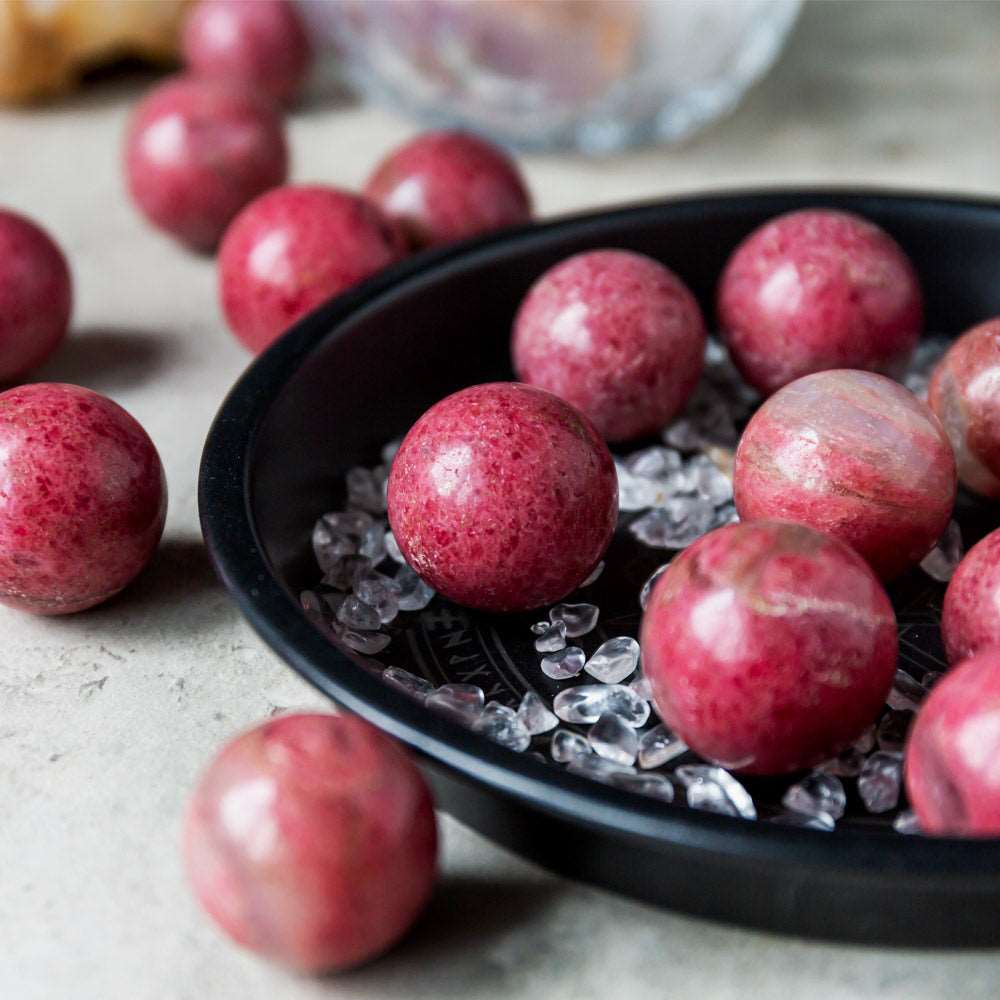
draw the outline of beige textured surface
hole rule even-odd
[[[380,963],[333,981],[298,980],[233,949],[199,916],[182,882],[176,848],[179,812],[194,775],[222,739],[275,707],[321,704],[258,642],[214,581],[199,545],[194,481],[202,440],[220,399],[247,360],[219,323],[210,262],[186,255],[143,226],[124,200],[117,166],[121,123],[140,84],[115,81],[51,110],[0,114],[0,201],[35,215],[53,230],[71,257],[78,293],[73,339],[43,376],[83,383],[111,395],[141,419],[161,449],[173,494],[166,538],[156,565],[122,597],[103,609],[62,621],[33,620],[0,610],[0,997],[16,1000],[253,1000],[276,997],[435,998],[668,996],[672,998],[864,998],[995,997],[1000,979],[1000,953],[937,954],[836,947],[741,931],[672,915],[548,876],[444,820],[443,880],[433,908],[407,943]],[[807,10],[787,56],[738,113],[679,150],[646,152],[591,164],[556,158],[530,160],[526,167],[542,214],[696,189],[813,181],[864,182],[1000,194],[1000,69],[997,62],[1000,5],[893,4],[818,5]],[[291,124],[296,178],[356,184],[381,153],[412,128],[379,110],[316,106],[296,114]]]

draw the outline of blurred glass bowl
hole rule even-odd
[[[300,7],[320,45],[332,49],[348,82],[369,96],[431,124],[457,125],[477,130],[505,144],[526,149],[575,148],[588,153],[608,153],[638,144],[678,141],[734,108],[748,88],[774,63],[798,14],[800,0],[413,0],[304,0]]]

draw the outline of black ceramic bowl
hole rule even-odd
[[[413,258],[316,310],[252,364],[227,398],[208,437],[201,470],[200,507],[205,538],[219,574],[254,627],[292,667],[338,703],[376,724],[418,752],[433,782],[439,805],[484,834],[558,871],[686,912],[792,933],[873,942],[948,945],[1000,943],[1000,842],[901,837],[877,822],[850,819],[832,834],[739,820],[646,799],[509,751],[432,713],[381,681],[371,660],[331,644],[302,614],[296,595],[317,580],[308,540],[315,517],[343,501],[342,475],[352,464],[376,465],[381,445],[404,432],[421,412],[452,390],[479,382],[510,377],[507,342],[514,310],[530,283],[549,266],[576,251],[612,245],[650,254],[675,270],[689,283],[710,317],[715,282],[730,251],[748,232],[774,214],[817,204],[856,211],[887,228],[913,257],[926,290],[928,330],[953,334],[1000,311],[1000,205],[922,196],[819,190],[690,198],[559,220]],[[544,685],[526,626],[534,616],[495,617],[468,612],[439,600],[396,628],[392,644],[378,659],[427,675],[434,683],[471,679],[502,700],[515,702],[527,687]],[[618,547],[596,589],[604,623],[635,628],[638,581],[662,559],[655,553]],[[941,656],[937,626],[941,589],[913,576],[893,593],[910,655],[925,666]],[[980,533],[1000,519],[975,507],[965,513],[967,532]],[[766,781],[754,792],[767,799]]]

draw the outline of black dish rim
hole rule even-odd
[[[338,336],[338,325],[359,310],[374,308],[384,295],[404,291],[408,282],[488,257],[498,247],[523,246],[564,233],[579,236],[603,220],[697,215],[724,202],[731,210],[778,211],[821,204],[864,212],[869,205],[906,202],[925,211],[1000,215],[1000,202],[907,191],[846,187],[785,187],[678,197],[564,217],[503,232],[412,257],[314,310],[251,364],[227,396],[209,432],[203,452],[199,484],[199,508],[203,533],[213,565],[243,614],[270,647],[300,675],[335,702],[404,742],[429,764],[461,782],[482,785],[489,793],[568,823],[661,852],[684,848],[735,865],[788,866],[851,878],[892,878],[897,884],[988,893],[1000,900],[1000,841],[896,835],[877,830],[840,829],[827,833],[726,817],[647,799],[512,752],[432,713],[382,681],[333,646],[305,618],[296,600],[278,579],[263,554],[253,520],[248,482],[258,428],[268,409],[312,348],[325,338]]]

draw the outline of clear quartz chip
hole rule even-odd
[[[345,476],[348,495],[348,506],[355,509],[375,514],[383,514],[386,509],[383,481],[381,483],[372,470],[360,467],[350,468]]]
[[[824,832],[832,832],[835,828],[835,818],[826,813],[820,812],[812,814],[806,814],[790,810],[786,810],[770,817],[770,822],[782,825],[818,830]]]
[[[585,665],[584,671],[605,684],[618,684],[634,672],[638,665],[640,650],[639,644],[634,638],[622,636],[610,639],[601,644]]]
[[[905,710],[889,710],[879,721],[876,731],[876,741],[880,750],[891,752],[897,752],[902,750],[905,744],[909,729],[914,719],[914,712]]]
[[[643,675],[640,675],[631,680],[628,686],[635,692],[637,696],[649,703],[652,699],[652,690],[648,678]]]
[[[426,697],[425,704],[428,708],[463,725],[471,727],[478,719],[484,710],[485,698],[483,690],[479,686],[468,684],[447,684],[437,688]]]
[[[578,589],[582,589],[591,586],[599,579],[605,568],[605,563],[602,559],[588,577],[580,584]]]
[[[532,624],[530,627],[531,632],[535,635],[540,635],[546,632],[550,626],[550,622],[546,621],[540,621]]]
[[[863,754],[869,753],[875,747],[875,726],[871,725],[865,729],[861,735],[856,739],[852,745],[856,750]]]
[[[554,729],[558,724],[559,720],[548,708],[543,700],[535,691],[529,690],[524,695],[517,711],[516,715],[531,736],[542,734]]]
[[[897,669],[885,703],[892,709],[898,711],[916,711],[919,707],[927,692],[923,685],[909,674],[902,670]]]
[[[562,621],[566,627],[566,636],[573,638],[585,635],[594,629],[599,617],[599,608],[595,605],[587,603],[573,604],[562,603],[554,606],[549,612],[550,622]]]
[[[615,464],[618,482],[619,502],[619,511],[627,513],[647,509],[655,504],[658,496],[662,493],[662,488],[654,481],[633,475],[625,466],[616,460]]]
[[[399,603],[395,585],[395,581],[378,573],[373,572],[359,579],[355,585],[354,592],[355,596],[373,608],[377,613],[382,624],[387,624],[395,619],[399,610]]]
[[[404,565],[405,561],[394,535],[391,530],[386,530],[384,537],[384,547],[389,558],[395,562]]]
[[[372,515],[363,511],[352,510],[350,511],[335,511],[324,514],[320,520],[324,523],[331,532],[348,536],[355,539],[359,539],[376,523]]]
[[[324,518],[320,518],[316,523],[312,535],[312,548],[318,565],[321,572],[325,573],[338,564],[339,560],[344,556],[357,554],[357,546],[355,540],[346,535],[331,529]]]
[[[645,582],[640,592],[639,602],[642,610],[645,611],[648,604],[649,599],[656,584],[662,575],[669,567],[670,563],[664,563],[653,572]]]
[[[583,775],[604,783],[611,783],[613,775],[626,773],[631,774],[635,773],[634,768],[611,761],[592,753],[588,755],[573,758],[567,765],[567,770],[573,773]]]
[[[338,634],[342,642],[350,648],[358,652],[368,655],[374,655],[386,648],[391,642],[390,636],[384,633],[371,631],[360,632],[352,629],[346,629]]]
[[[378,612],[359,598],[353,594],[347,596],[340,605],[336,613],[337,620],[349,629],[361,631],[378,631],[381,622]]]
[[[361,538],[358,548],[358,553],[371,561],[372,565],[377,565],[386,558],[385,537],[386,533],[384,527],[380,522],[372,525]]]
[[[873,813],[884,813],[896,807],[900,793],[902,766],[902,754],[898,752],[876,751],[867,758],[858,779],[858,792],[866,809]]]
[[[435,690],[433,685],[425,679],[417,676],[406,670],[395,666],[388,666],[381,672],[382,679],[415,699],[422,701]]]
[[[474,730],[501,745],[518,752],[522,752],[530,746],[531,736],[513,709],[491,700],[486,706],[473,726]]]
[[[921,569],[934,580],[944,583],[949,582],[964,554],[963,542],[960,528],[956,521],[951,520],[946,528],[941,538],[920,564]]]
[[[756,819],[756,809],[748,792],[731,774],[722,768],[711,765],[682,765],[675,770],[674,776],[685,785],[687,802],[690,807],[746,819]]]
[[[680,470],[682,463],[681,456],[676,450],[659,446],[652,446],[630,454],[624,461],[625,468],[633,475],[639,478],[650,479],[662,479],[672,472]]]
[[[815,770],[824,773],[841,777],[854,777],[860,773],[864,762],[864,754],[854,747],[849,747],[834,758],[819,765]]]
[[[591,684],[565,689],[556,695],[553,705],[554,713],[565,722],[583,724],[594,724],[606,711],[621,716],[626,723],[634,728],[640,728],[649,718],[650,706],[626,686],[620,685]]]
[[[551,757],[558,763],[568,763],[578,757],[591,755],[592,752],[586,738],[579,734],[565,729],[557,729],[553,734],[550,747]]]
[[[321,582],[337,590],[346,591],[352,590],[358,578],[372,570],[372,566],[369,560],[359,555],[347,555],[338,558],[324,573]]]
[[[408,566],[404,564],[399,568],[394,579],[398,589],[398,605],[400,611],[413,611],[425,609],[435,595],[435,591],[428,585]]]
[[[920,834],[921,830],[914,810],[907,809],[900,812],[895,818],[893,822],[893,829],[898,833],[907,835]]]
[[[666,802],[672,802],[674,798],[674,786],[668,779],[663,776],[655,774],[635,774],[628,772],[612,772],[609,776],[609,783],[617,787]]]
[[[689,480],[696,496],[711,503],[715,509],[733,500],[733,486],[731,481],[707,455],[699,454],[689,460],[687,469]]]
[[[643,734],[639,742],[638,761],[640,768],[649,769],[660,767],[686,752],[688,748],[682,740],[671,732],[662,724],[658,724]]]
[[[642,515],[629,525],[629,531],[641,542],[651,547],[673,550],[686,548],[711,528],[715,513],[714,507],[710,502],[699,497],[676,497],[666,501],[664,505],[653,509]]]
[[[380,455],[382,462],[385,466],[390,467],[402,443],[402,439],[401,438],[390,441],[382,447]]]
[[[547,676],[556,680],[565,680],[579,675],[583,669],[586,659],[584,652],[580,647],[571,646],[547,654],[541,661],[541,670]]]
[[[635,730],[623,721],[621,717],[610,712],[604,712],[588,732],[588,741],[593,751],[600,756],[617,764],[632,765],[635,761],[638,749],[638,737]]]
[[[782,799],[782,804],[791,811],[813,817],[823,814],[836,820],[843,816],[846,806],[846,792],[839,777],[824,772],[814,772],[788,788]]]
[[[534,644],[537,652],[550,653],[563,649],[566,645],[566,626],[564,622],[558,620],[549,623],[545,631],[538,634]]]

